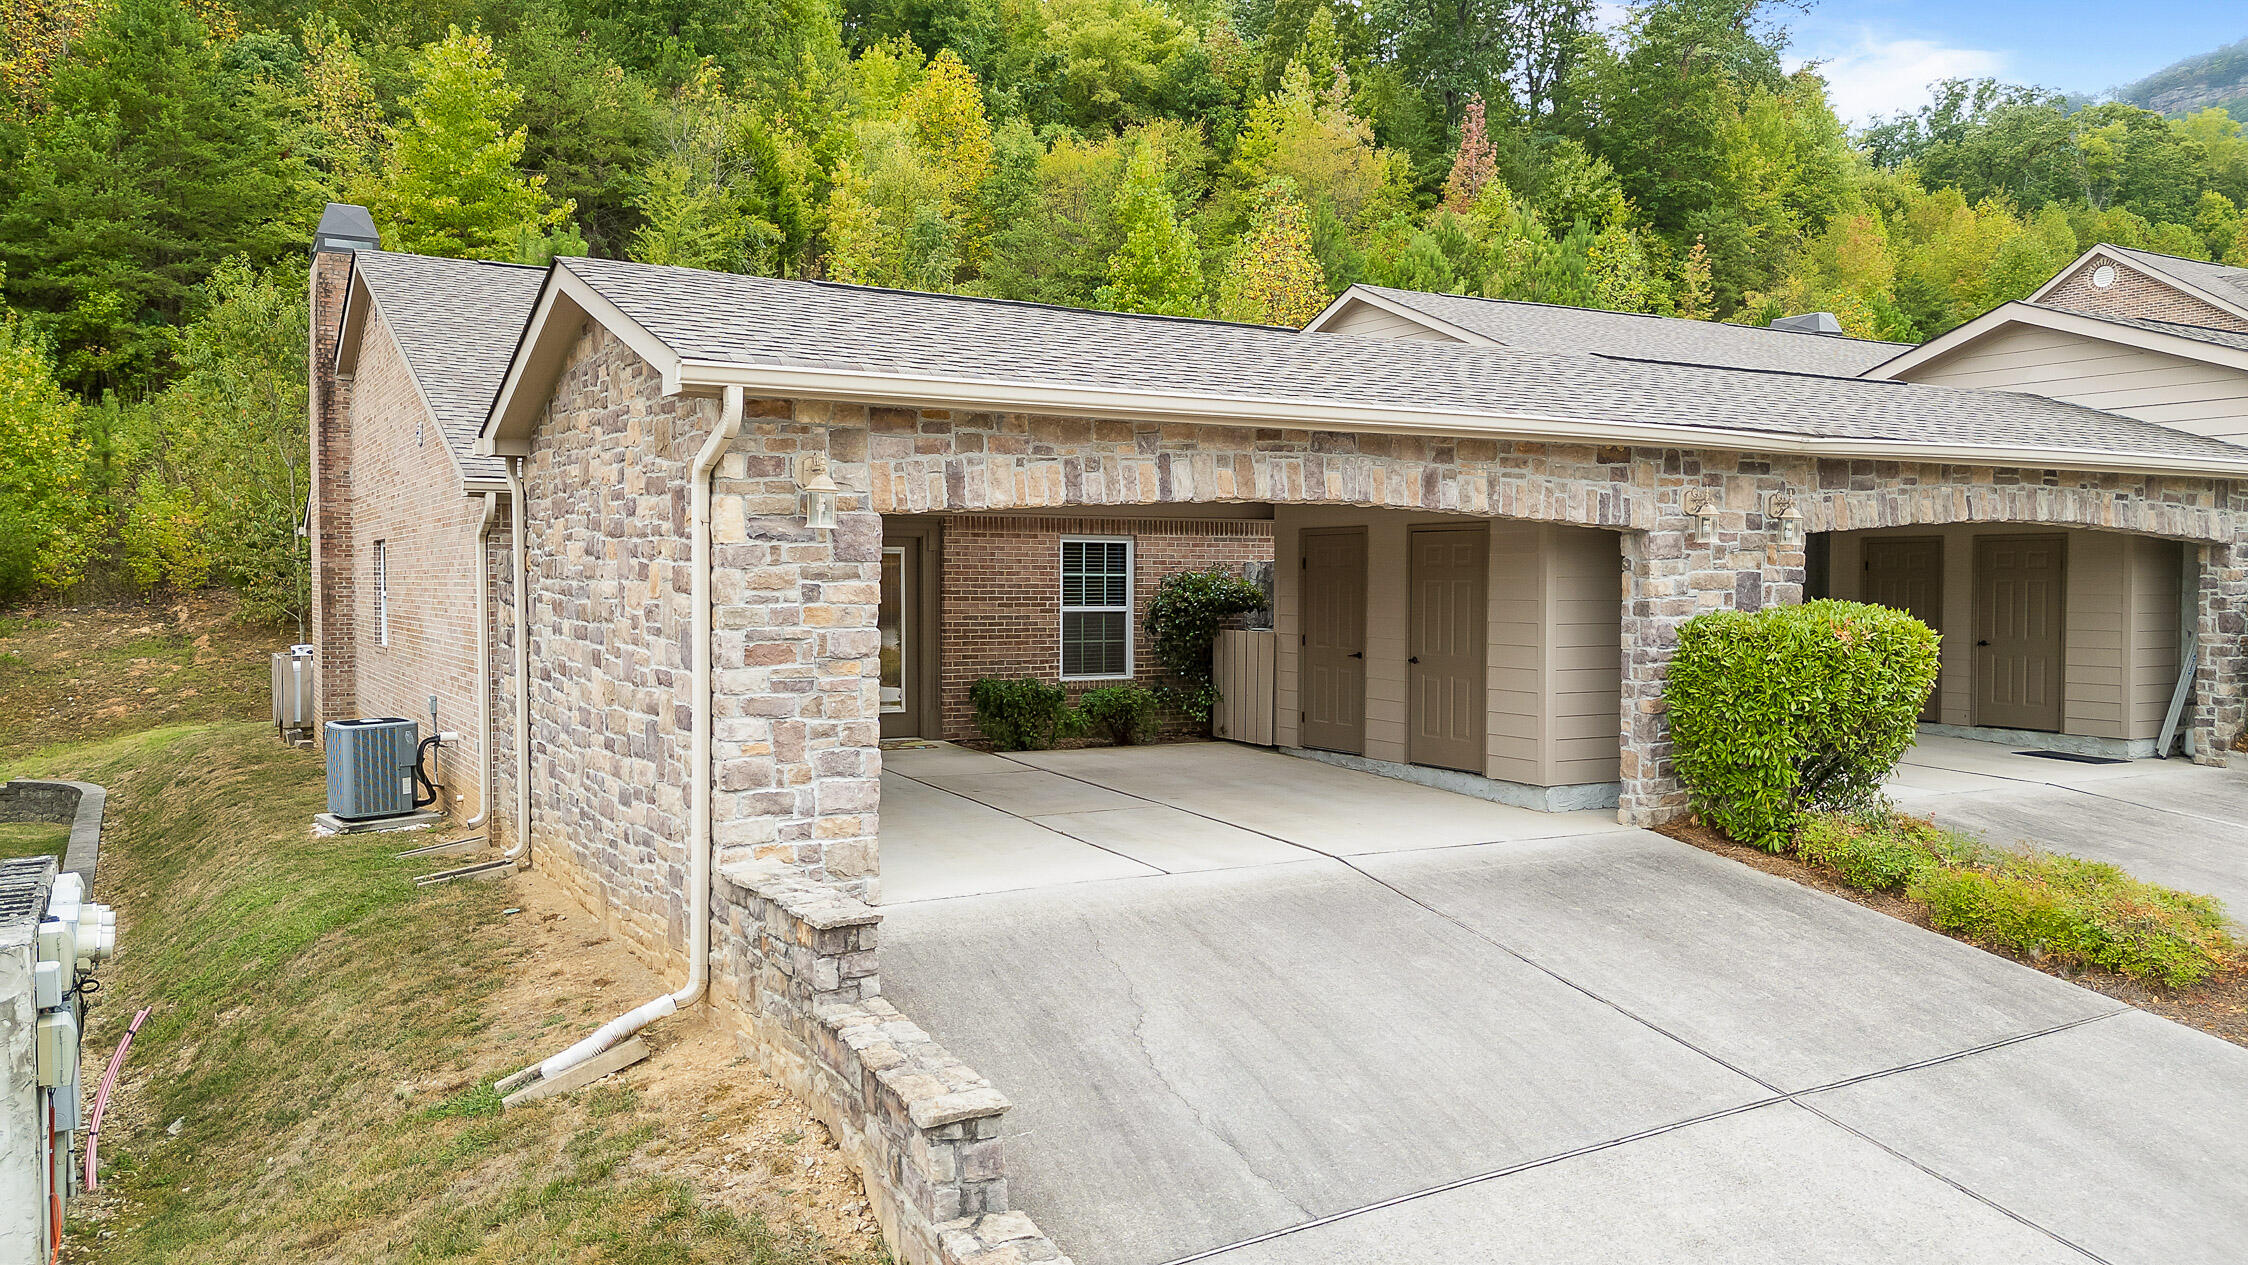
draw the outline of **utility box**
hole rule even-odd
[[[344,822],[411,814],[416,810],[413,774],[419,740],[417,722],[403,718],[389,717],[328,722],[325,729],[328,812]]]
[[[41,1265],[54,1259],[68,1206],[79,1186],[76,1162],[82,1128],[81,1044],[88,973],[110,956],[114,925],[113,911],[88,899],[84,882],[77,874],[59,872],[53,859],[42,857],[0,861],[0,1265]]]
[[[272,654],[272,714],[274,722],[283,739],[292,743],[309,744],[316,726],[314,708],[314,645],[295,644],[288,651]]]

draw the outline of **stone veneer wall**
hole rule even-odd
[[[1218,569],[1241,575],[1248,564],[1273,561],[1272,522],[1263,520],[1195,520],[1053,516],[971,516],[945,520],[943,531],[942,652],[942,737],[953,739],[977,737],[969,691],[980,677],[1030,677],[1059,682],[1060,542],[1063,536],[1119,536],[1133,539],[1134,678],[1151,688],[1166,679],[1165,669],[1145,644],[1144,620],[1161,579],[1183,571]],[[1166,731],[1189,733],[1191,722],[1166,710]],[[1063,682],[1073,693],[1103,682]]]
[[[2248,331],[2248,321],[2185,292],[2170,283],[2147,276],[2133,265],[2113,259],[2102,253],[2087,258],[2041,298],[2041,304],[2095,315],[2151,319],[2238,331]],[[2091,285],[2091,275],[2102,265],[2114,266],[2117,274],[2113,285],[2104,290]]]

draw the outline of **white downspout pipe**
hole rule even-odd
[[[464,829],[479,826],[489,817],[494,790],[494,761],[492,747],[492,718],[491,695],[493,684],[490,627],[490,596],[489,535],[496,516],[497,494],[488,492],[484,495],[477,535],[477,650],[479,693],[478,755],[480,764],[479,807],[477,814],[463,823]]]
[[[530,808],[530,769],[528,706],[528,666],[529,662],[527,608],[526,510],[522,478],[522,457],[514,457],[507,462],[507,480],[510,498],[512,601],[514,612],[514,727],[516,840],[502,859],[529,869],[532,860],[529,847]]]
[[[744,398],[742,386],[725,386],[719,423],[697,454],[691,469],[692,679],[692,745],[689,770],[690,826],[689,855],[690,938],[688,979],[680,989],[646,1003],[614,1019],[583,1040],[539,1064],[540,1078],[550,1080],[648,1025],[700,1000],[707,988],[710,939],[712,865],[711,810],[712,754],[711,662],[712,620],[710,541],[711,473],[741,427]]]

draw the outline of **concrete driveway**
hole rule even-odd
[[[942,1041],[1008,1092],[1012,1197],[1083,1265],[1219,1262],[2236,1262],[2248,1233],[2238,1174],[2248,1168],[2248,1051],[1793,883],[1588,813],[1559,819],[1227,744],[988,757],[947,747],[889,756],[884,810],[885,990]],[[1006,860],[978,860],[985,827]]]
[[[2004,845],[2027,840],[2048,848],[2115,863],[2138,877],[2221,898],[2237,920],[2248,921],[2248,755],[2234,755],[2234,768],[2204,768],[2183,760],[2086,763],[2029,755],[2013,747],[1953,738],[1923,737],[1906,757],[1888,789],[1900,807]]]

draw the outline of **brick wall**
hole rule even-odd
[[[2248,331],[2248,321],[2191,295],[2164,281],[2150,277],[2131,265],[2097,253],[2085,259],[2039,301],[2045,305],[2102,316],[2154,319],[2238,331]],[[2102,266],[2115,267],[2115,282],[2105,290],[2092,285],[2092,275]]]
[[[308,521],[313,571],[311,587],[311,637],[320,651],[315,663],[316,720],[322,721],[353,717],[356,652],[352,576],[345,564],[350,545],[350,383],[338,381],[334,368],[340,316],[350,272],[351,255],[337,251],[314,254],[308,279],[310,310],[310,366],[309,417],[311,484],[308,495]]]
[[[944,527],[941,654],[943,737],[955,739],[977,737],[968,691],[982,677],[1026,677],[1059,681],[1060,543],[1064,536],[1130,537],[1134,543],[1134,676],[1142,685],[1156,686],[1166,678],[1162,667],[1145,645],[1144,624],[1152,597],[1163,577],[1185,571],[1219,569],[1240,574],[1248,564],[1273,561],[1272,523],[1258,520],[1217,521],[1116,518],[966,516],[947,520]],[[1066,683],[1074,694],[1102,682]],[[1184,718],[1173,718],[1171,728],[1180,728]]]

